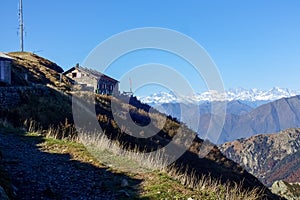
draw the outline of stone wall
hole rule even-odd
[[[31,87],[0,87],[0,108],[9,108],[14,106],[18,106],[22,101],[26,95],[33,95],[42,96],[47,94],[50,93],[50,88],[49,88],[45,86],[33,86]]]

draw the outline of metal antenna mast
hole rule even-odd
[[[24,31],[23,16],[23,9],[22,0],[20,0],[19,15],[19,21],[20,25],[19,23],[20,35],[20,44],[21,52],[25,51],[24,50]]]
[[[133,79],[129,78],[130,86],[130,92],[132,95],[132,80]]]

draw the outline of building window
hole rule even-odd
[[[77,77],[77,73],[75,72],[73,73],[72,74],[72,78],[76,78]]]
[[[5,79],[5,75],[4,77],[5,73],[5,62],[4,61],[0,61],[0,80],[4,80]]]

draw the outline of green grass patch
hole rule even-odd
[[[98,160],[102,163],[110,168],[117,169],[120,171],[127,172],[136,172],[134,173],[141,172],[146,172],[150,170],[144,167],[140,166],[140,164],[136,161],[132,159],[126,157],[122,155],[117,155],[106,149],[104,150],[100,150],[95,147],[90,145],[91,146],[87,146],[88,151]]]
[[[189,188],[185,187],[179,182],[171,178],[168,174],[159,172],[152,172],[147,178],[147,182],[143,183],[144,187],[143,188],[144,190],[141,195],[142,198],[155,199],[186,199],[190,197],[194,199],[195,199],[195,197],[199,195],[199,193]]]

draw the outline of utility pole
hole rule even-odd
[[[20,37],[20,44],[21,52],[25,51],[24,50],[24,31],[23,16],[23,9],[22,0],[20,0],[19,15],[19,21]]]

